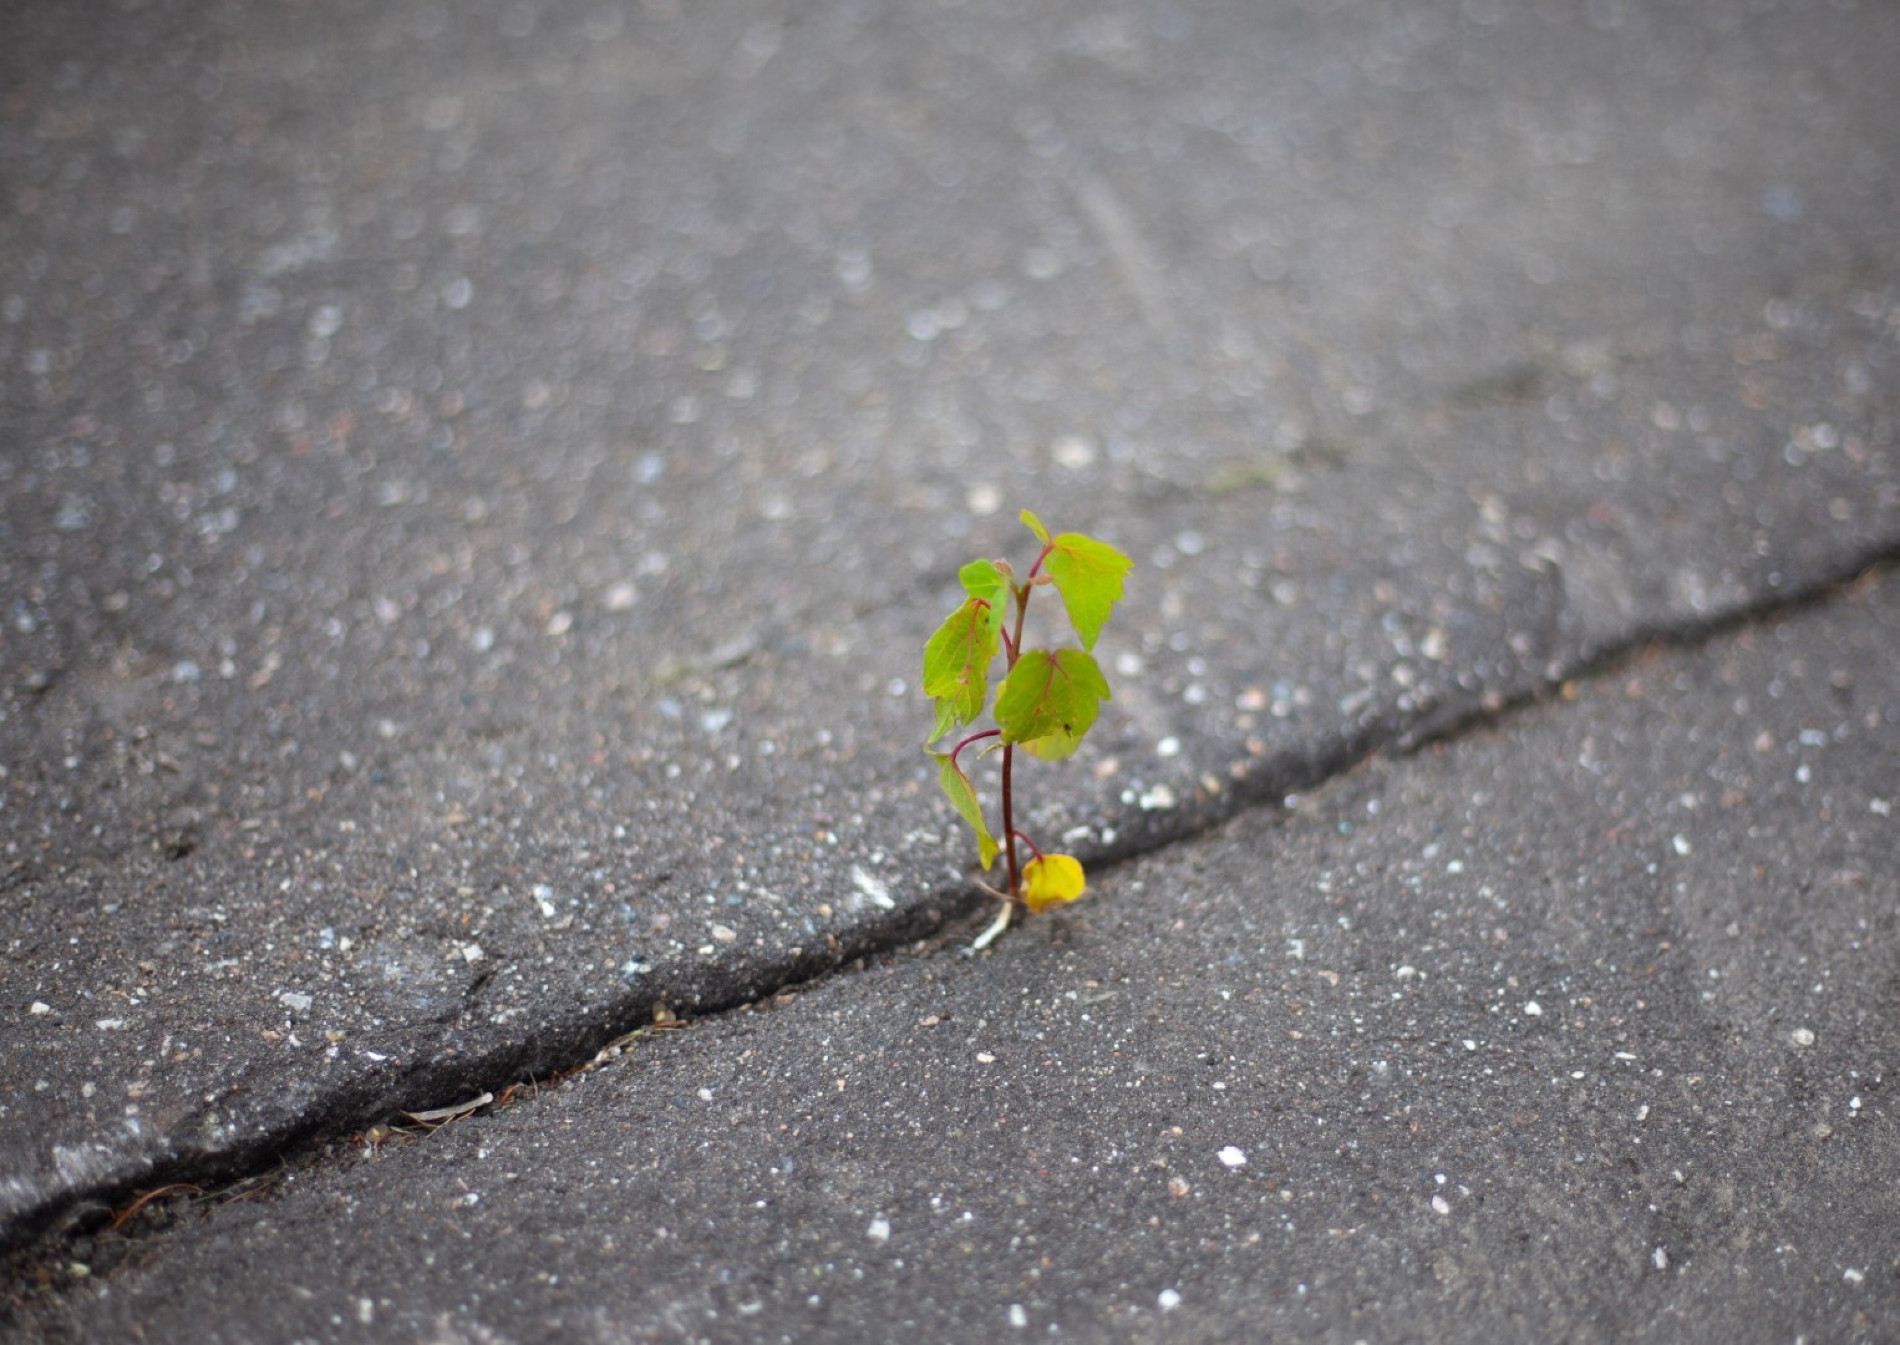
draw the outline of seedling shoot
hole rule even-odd
[[[1111,691],[1091,651],[1121,592],[1132,561],[1116,548],[1074,532],[1051,537],[1039,519],[1026,509],[1021,516],[1041,548],[1020,583],[1006,560],[979,559],[958,572],[966,598],[929,639],[923,653],[922,691],[935,703],[935,721],[925,747],[937,762],[941,788],[974,834],[979,862],[985,871],[1004,858],[1005,887],[983,886],[1003,902],[997,917],[972,946],[984,948],[1005,930],[1017,905],[1033,913],[1080,897],[1086,884],[1082,866],[1073,856],[1044,852],[1016,824],[1014,777],[1017,749],[1038,760],[1057,760],[1075,752]],[[1053,585],[1081,647],[1023,648],[1025,617],[1034,590]],[[961,757],[974,747],[978,757],[1000,747],[1000,832],[993,832]],[[1003,679],[990,697],[991,671],[999,652],[1004,660]],[[987,707],[993,726],[965,732],[983,718]],[[948,751],[927,746],[952,741]]]

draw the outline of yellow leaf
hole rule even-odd
[[[1081,864],[1070,855],[1051,854],[1030,860],[1024,867],[1021,876],[1020,895],[1031,913],[1038,913],[1050,905],[1070,902],[1082,895],[1085,888],[1085,876]]]

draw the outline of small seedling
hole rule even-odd
[[[975,560],[958,572],[967,597],[925,644],[922,689],[935,703],[936,719],[925,748],[938,763],[940,787],[975,834],[979,861],[987,872],[1000,853],[1005,859],[1006,887],[983,886],[1004,903],[995,920],[972,945],[980,950],[1003,933],[1017,904],[1032,912],[1079,898],[1086,884],[1082,866],[1072,855],[1045,853],[1016,826],[1013,772],[1017,748],[1041,760],[1058,760],[1074,753],[1111,692],[1091,651],[1121,592],[1132,561],[1112,546],[1073,532],[1051,537],[1039,519],[1026,509],[1020,516],[1041,547],[1020,584],[1006,560]],[[1032,592],[1047,584],[1055,587],[1081,648],[1023,648],[1024,621]],[[1001,833],[991,833],[974,786],[958,759],[964,750],[981,743],[980,756],[1001,747]],[[987,707],[996,725],[964,736],[946,753],[927,746],[978,721]],[[1005,659],[1005,673],[991,704],[990,670],[999,650]],[[1034,857],[1019,863],[1019,841]]]

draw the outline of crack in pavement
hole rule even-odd
[[[433,1059],[409,1071],[394,1088],[367,1080],[326,1096],[304,1121],[271,1129],[228,1149],[158,1163],[140,1177],[67,1190],[18,1218],[6,1241],[9,1260],[30,1265],[43,1263],[155,1190],[186,1185],[251,1196],[299,1161],[320,1161],[331,1147],[409,1114],[426,1114],[486,1092],[505,1103],[523,1088],[542,1086],[598,1064],[609,1051],[664,1021],[705,1018],[748,1009],[876,957],[896,955],[978,914],[991,899],[967,882],[935,889],[919,901],[863,922],[822,948],[767,962],[733,987],[730,969],[694,968],[664,988],[626,995],[603,1011],[546,1020],[506,1045],[470,1059]],[[1080,858],[1100,871],[1197,839],[1247,811],[1285,806],[1290,798],[1343,778],[1380,752],[1413,752],[1495,726],[1569,682],[1600,677],[1655,648],[1685,649],[1837,599],[1872,570],[1900,563],[1900,540],[1869,547],[1825,577],[1694,621],[1638,626],[1612,641],[1557,659],[1513,689],[1483,693],[1362,724],[1302,752],[1284,753],[1243,766],[1225,786],[1163,813],[1133,813],[1110,846],[1082,847]],[[942,938],[922,955],[942,950]]]

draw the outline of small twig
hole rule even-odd
[[[183,1183],[173,1183],[140,1193],[133,1202],[114,1215],[109,1225],[109,1231],[117,1232],[151,1202],[164,1196],[181,1193],[202,1194],[202,1187]]]
[[[461,1118],[495,1101],[493,1093],[485,1091],[476,1097],[460,1104],[416,1112],[401,1112],[403,1116],[416,1123],[431,1127]]]

